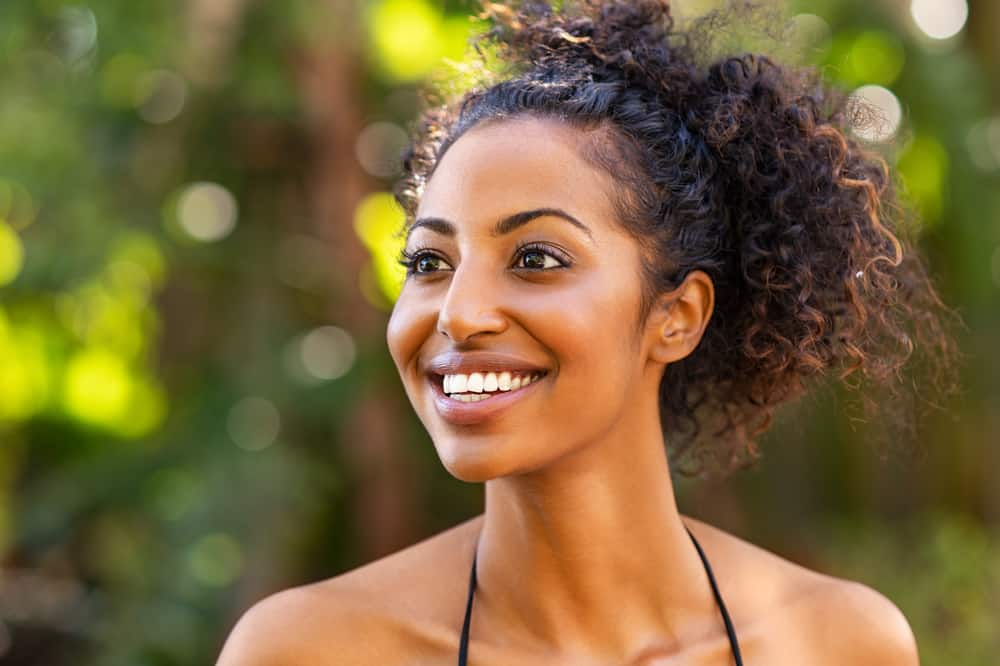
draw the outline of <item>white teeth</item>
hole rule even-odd
[[[500,373],[492,372],[485,373],[479,372],[468,374],[448,374],[443,377],[443,391],[453,398],[468,402],[484,399],[497,392],[513,391],[526,386],[540,378],[543,373],[538,372],[526,375],[513,375],[509,370]]]
[[[469,375],[467,386],[467,391],[476,393],[480,393],[483,391],[484,379],[483,374],[475,372]]]
[[[496,373],[491,372],[485,375],[483,386],[483,392],[495,392],[498,388],[498,379]]]

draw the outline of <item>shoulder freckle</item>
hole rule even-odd
[[[820,663],[839,664],[847,663],[858,666],[918,666],[919,660],[916,641],[910,625],[901,611],[893,602],[876,590],[861,583],[831,578],[816,594],[817,605],[809,621],[827,651]]]

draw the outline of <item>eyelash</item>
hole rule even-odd
[[[520,267],[519,270],[538,272],[566,268],[571,265],[569,260],[563,254],[544,244],[535,242],[531,242],[518,246],[515,250],[515,256],[519,259],[529,251],[536,251],[552,257],[561,263],[561,266],[548,268],[534,268]],[[429,272],[419,273],[415,270],[417,263],[423,256],[432,256],[444,261],[440,255],[424,247],[419,247],[409,253],[405,248],[400,252],[397,262],[406,268],[406,276],[418,275],[425,275]]]

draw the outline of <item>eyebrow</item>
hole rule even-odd
[[[563,210],[558,208],[546,207],[520,212],[504,217],[495,224],[491,233],[494,237],[508,234],[539,217],[554,217],[562,219],[580,229],[593,239],[592,233],[588,227],[576,218]],[[424,227],[443,235],[453,238],[456,234],[456,225],[448,220],[438,217],[423,217],[416,220],[410,227],[407,233],[407,238],[418,228]]]

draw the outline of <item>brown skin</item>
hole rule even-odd
[[[447,469],[460,480],[486,482],[486,513],[413,546],[335,578],[274,594],[247,611],[227,641],[218,665],[275,664],[455,664],[472,555],[478,551],[478,580],[470,640],[469,666],[523,664],[720,666],[733,663],[729,643],[701,562],[683,526],[690,527],[708,555],[734,623],[745,663],[772,666],[843,664],[911,666],[918,663],[913,635],[898,608],[871,588],[812,572],[678,512],[658,416],[657,387],[665,367],[694,350],[713,312],[713,282],[703,272],[692,272],[676,290],[662,296],[645,322],[638,322],[640,288],[638,243],[614,221],[609,177],[578,157],[580,133],[550,120],[520,119],[476,127],[451,146],[428,185],[417,215],[453,221],[453,238],[423,227],[413,230],[407,248],[432,249],[441,260],[408,279],[390,320],[386,338],[408,395]],[[501,351],[549,369],[534,393],[486,424],[452,426],[437,413],[424,365],[431,356],[447,351]],[[505,236],[492,236],[491,227],[505,215],[542,207],[563,209],[588,226],[589,235],[557,217],[540,217]],[[540,242],[561,251],[545,267],[568,258],[570,267],[528,271],[515,249],[521,242]]]

